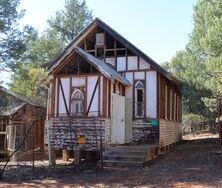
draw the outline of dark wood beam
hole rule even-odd
[[[99,81],[100,77],[98,77],[94,90],[92,96],[90,100],[89,106],[86,113],[86,116],[88,116],[89,112],[90,109],[94,98],[95,94]]]
[[[59,80],[59,84],[61,89],[62,95],[64,102],[67,115],[68,117],[70,115],[69,112],[67,103],[65,97],[63,88],[60,77],[58,80]]]

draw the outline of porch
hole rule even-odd
[[[169,152],[170,149],[174,147],[174,143],[163,147],[159,146],[159,144],[155,144],[142,143],[144,144],[132,145],[124,145],[111,147],[107,150],[103,152],[103,160],[99,160],[99,164],[103,163],[102,166],[116,166],[120,167],[129,166],[133,167],[137,166],[138,167],[142,167],[148,162],[156,158]]]

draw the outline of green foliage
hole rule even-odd
[[[220,0],[199,0],[194,8],[194,13],[193,17],[194,19],[194,29],[191,35],[190,42],[191,47],[199,56],[199,58],[206,59],[210,57],[216,57],[221,55],[222,49],[222,1]]]
[[[199,0],[194,8],[194,12],[193,16],[194,20],[194,29],[190,36],[190,40],[185,51],[177,53],[170,63],[166,65],[183,84],[182,92],[185,115],[190,118],[189,114],[201,115],[209,119],[207,120],[219,118],[222,112],[222,54],[222,0]]]
[[[187,114],[184,114],[183,117],[183,125],[182,130],[184,134],[189,133],[198,133],[198,131],[201,131],[201,123],[207,120],[203,117],[203,116],[191,113]]]
[[[210,0],[199,0],[195,8],[194,18],[195,24],[194,30],[191,36],[191,40],[190,45],[196,52],[198,56],[198,60],[200,60],[195,63],[199,65],[204,63],[205,67],[198,75],[200,77],[204,80],[203,85],[212,92],[211,96],[207,98],[203,98],[203,100],[208,107],[210,109],[217,113],[219,119],[222,113],[221,107],[222,105],[222,54],[222,1],[220,0],[208,1]]]
[[[55,18],[51,18],[48,22],[49,26],[39,38],[37,31],[31,27],[25,27],[25,31],[23,35],[23,41],[25,45],[25,51],[14,65],[13,67],[14,73],[12,77],[11,89],[14,91],[27,96],[38,98],[41,100],[46,96],[45,90],[41,88],[46,86],[50,79],[50,77],[47,77],[47,72],[41,67],[47,62],[54,59],[60,53],[61,53],[66,44],[74,38],[83,28],[87,26],[92,19],[92,14],[86,6],[85,1],[73,0],[66,0],[64,10],[57,12]]]
[[[36,39],[27,41],[27,48],[26,53],[23,59],[21,60],[24,62],[33,64],[36,66],[41,66],[47,62],[55,58],[61,52],[64,47],[64,42],[59,39],[58,39],[50,32],[46,32],[48,31],[44,32],[42,36]]]
[[[200,99],[203,97],[209,97],[211,94],[210,90],[206,89],[201,83],[200,78],[197,76],[196,71],[200,69],[200,67],[195,67],[194,63],[196,60],[195,56],[190,52],[188,51],[179,51],[181,52],[177,52],[176,56],[172,59],[170,63],[164,63],[163,66],[165,68],[169,71],[173,73],[173,74],[181,84],[183,109],[183,114],[186,115],[192,113],[190,114],[195,114],[205,116],[209,116],[210,112],[206,107],[204,102]],[[210,118],[212,115],[211,113]]]
[[[19,5],[20,1],[21,0],[1,0],[0,3],[0,70],[2,70],[9,67],[11,62],[12,63],[16,60],[20,58],[20,55],[24,52],[25,48],[25,46],[23,42],[22,33],[19,31],[18,26],[18,21],[23,15],[24,11],[18,12],[17,9]]]
[[[92,21],[92,13],[88,8],[86,5],[85,0],[79,1],[81,0],[66,0],[64,10],[63,10],[56,12],[56,14],[55,18],[51,18],[48,22],[50,27],[50,30],[56,33],[57,37],[68,43],[81,31]]]
[[[11,89],[14,91],[23,95],[31,97],[40,102],[44,101],[45,100],[47,95],[46,91],[46,87],[49,82],[51,78],[48,74],[47,71],[42,68],[37,67],[33,67],[30,65],[28,66],[25,64],[18,69],[16,69],[16,71],[14,75],[14,80],[11,86]]]
[[[195,114],[189,113],[191,114],[187,114],[183,116],[183,123],[187,125],[194,125],[199,123],[205,120],[205,118],[203,116]]]

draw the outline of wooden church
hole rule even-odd
[[[128,144],[151,143],[156,143],[160,148],[175,143],[181,139],[181,96],[180,87],[174,78],[158,64],[139,49],[101,20],[97,18],[80,33],[63,51],[56,59],[49,63],[48,68],[49,74],[53,76],[50,86],[48,101],[48,117],[46,122],[47,126],[48,144],[50,151],[59,150],[65,151],[78,149],[87,151],[106,150],[111,146]]]

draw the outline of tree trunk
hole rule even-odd
[[[222,152],[222,129],[220,121],[220,116],[221,116],[218,112],[218,121],[219,135],[219,139],[220,149]]]

